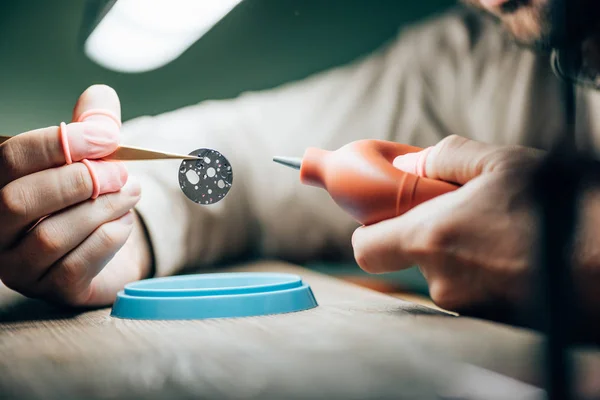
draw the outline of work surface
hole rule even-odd
[[[275,271],[297,273],[310,284],[320,306],[304,312],[262,317],[192,321],[136,321],[111,318],[109,309],[73,314],[18,296],[4,288],[0,296],[0,398],[76,398],[80,399],[131,398],[165,399],[238,398],[379,398],[435,398],[439,394],[451,395],[463,390],[471,393],[482,392],[485,396],[464,398],[538,398],[539,392],[529,385],[542,385],[538,362],[540,337],[532,332],[447,314],[356,286],[294,266],[273,262],[234,268],[249,271]],[[600,395],[600,352],[593,349],[577,353],[580,390]],[[519,379],[523,384],[490,371]]]

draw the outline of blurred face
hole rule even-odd
[[[540,50],[557,50],[558,57],[555,62],[559,67],[560,75],[574,82],[590,85],[600,90],[600,0],[461,0],[465,3],[485,11],[499,20],[508,32],[520,43]]]
[[[509,33],[519,42],[529,46],[546,49],[563,47],[575,44],[579,46],[583,42],[600,33],[600,0],[463,0],[463,2],[488,12],[500,20]],[[564,10],[568,5],[569,11],[568,18]]]

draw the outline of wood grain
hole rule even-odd
[[[324,398],[328,399],[389,398],[436,398],[440,391],[467,387],[483,380],[466,372],[465,365],[476,365],[533,384],[541,384],[537,354],[540,337],[529,331],[451,315],[279,262],[263,262],[233,269],[250,271],[277,271],[298,273],[310,284],[319,303],[318,308],[304,312],[265,317],[192,321],[135,321],[110,318],[108,309],[78,313],[54,308],[46,304],[26,299],[4,289],[0,296],[0,398],[79,399],[137,398],[156,399]],[[581,387],[594,394],[600,371],[600,356],[595,348],[577,355],[582,378]],[[527,398],[524,391],[513,393],[512,398]]]

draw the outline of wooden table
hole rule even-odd
[[[0,296],[0,398],[87,399],[128,398],[162,399],[319,398],[327,399],[390,398],[436,398],[441,393],[451,394],[463,390],[473,393],[479,391],[486,396],[465,398],[535,398],[538,393],[532,385],[541,385],[538,356],[540,337],[529,331],[452,315],[369,290],[300,268],[277,262],[266,262],[234,268],[249,271],[279,271],[299,274],[310,284],[320,306],[305,312],[263,317],[190,321],[139,321],[114,319],[109,316],[110,308],[77,314],[53,308],[43,303],[23,298],[5,289]],[[576,351],[581,392],[600,395],[600,354],[596,348]]]

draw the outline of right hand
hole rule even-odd
[[[75,122],[68,125],[68,135],[73,164],[67,165],[59,137],[59,127],[44,128],[20,134],[0,145],[0,279],[6,286],[27,296],[59,301],[72,305],[108,304],[114,299],[114,292],[126,282],[108,282],[109,290],[97,286],[108,285],[106,276],[94,280],[125,244],[138,221],[132,210],[141,197],[140,185],[129,178],[125,167],[121,162],[90,161],[99,179],[100,197],[91,201],[93,186],[88,168],[80,161],[84,159],[97,160],[114,152],[119,144],[119,127],[110,117],[95,115],[80,123]],[[120,102],[114,90],[104,85],[95,85],[87,89],[78,100],[73,113],[74,122],[86,109],[107,109],[120,118]],[[123,265],[118,267],[139,269],[136,273],[110,273],[123,280],[141,279],[145,265]],[[133,258],[123,257],[125,264]]]

